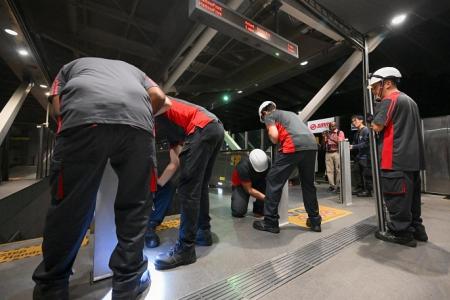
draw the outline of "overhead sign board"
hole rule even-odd
[[[238,40],[250,46],[265,52],[270,55],[288,61],[292,61],[298,59],[298,46],[294,43],[267,29],[233,10],[222,3],[211,0],[191,0],[190,5],[189,14],[190,18],[195,20],[215,29],[220,32]]]

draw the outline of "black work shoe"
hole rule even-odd
[[[310,218],[307,218],[306,221],[306,225],[309,229],[311,227],[311,223]]]
[[[210,246],[213,244],[212,235],[210,229],[198,229],[196,236],[196,240],[195,241],[196,245],[203,246]]]
[[[156,233],[154,229],[150,229],[149,227],[145,236],[145,244],[147,248],[154,248],[159,246],[160,244],[160,239],[158,235]]]
[[[428,236],[426,232],[425,227],[422,224],[414,226],[415,230],[413,234],[414,239],[418,241],[425,242],[429,241],[428,240]]]
[[[378,231],[375,232],[375,237],[381,240],[388,242],[395,243],[403,245],[410,247],[416,247],[418,243],[414,239],[411,233],[396,234],[391,231],[387,230],[384,234]]]
[[[311,231],[317,232],[321,232],[321,227],[320,220],[318,224],[313,224],[311,223],[311,219],[308,217],[306,220],[306,226],[311,229]],[[318,219],[321,220],[321,219],[322,218]]]
[[[257,229],[255,230],[265,231],[273,233],[279,233],[280,231],[279,226],[277,225],[269,225],[263,220],[258,220],[253,222],[253,228]]]
[[[371,192],[367,191],[363,191],[359,193],[358,192],[357,197],[370,197],[372,196]]]
[[[162,253],[157,256],[154,262],[155,268],[157,270],[162,270],[171,269],[183,265],[193,264],[196,260],[196,254],[194,246],[189,247],[182,245],[179,241],[166,253]]]
[[[146,270],[141,276],[138,285],[130,289],[128,288],[124,289],[124,285],[119,289],[115,288],[115,284],[113,282],[113,288],[111,298],[113,300],[127,300],[136,299],[136,297],[144,292],[150,287],[151,283],[151,279],[150,274],[148,270]]]
[[[69,291],[68,287],[48,287],[44,285],[37,284],[34,288],[33,293],[33,300],[69,300]]]

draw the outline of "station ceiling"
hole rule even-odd
[[[236,132],[260,127],[257,117],[257,108],[263,100],[275,100],[281,109],[300,111],[355,50],[351,43],[345,40],[338,42],[282,11],[277,11],[273,1],[263,0],[244,0],[238,9],[240,13],[299,45],[299,60],[292,62],[286,62],[246,45],[219,32],[214,37],[168,90],[169,94],[200,104],[211,110],[221,118],[227,129]],[[50,81],[65,63],[82,56],[96,56],[126,61],[137,66],[163,86],[199,39],[206,27],[188,18],[188,0],[168,0],[162,1],[140,0],[42,0],[38,1],[20,0],[0,0],[2,10],[11,7],[27,33],[42,63],[44,76]],[[365,35],[372,36],[388,29],[388,36],[370,56],[371,71],[383,66],[394,66],[400,69],[404,76],[402,89],[418,101],[423,116],[450,114],[450,57],[450,2],[446,0],[395,0],[359,0],[316,0],[332,17]],[[362,71],[360,67],[353,72],[316,113],[313,118],[362,113]],[[8,61],[0,60],[0,83],[2,102],[11,93],[20,81],[9,69],[11,57]],[[408,13],[407,21],[397,28],[388,28],[391,18],[398,13]],[[299,63],[306,60],[308,64],[302,67]],[[225,95],[229,97],[228,101],[222,100]]]

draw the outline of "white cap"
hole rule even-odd
[[[264,123],[264,121],[263,121],[261,113],[263,109],[267,107],[267,106],[271,104],[275,106],[276,109],[276,104],[272,101],[264,101],[259,107],[259,116],[261,123]]]
[[[379,69],[372,74],[371,75],[369,79],[368,89],[371,89],[374,84],[381,81],[385,79],[392,78],[400,79],[402,76],[399,70],[393,67],[385,67],[380,69]]]
[[[263,172],[267,170],[268,166],[268,158],[266,154],[263,150],[259,149],[255,149],[250,152],[249,157],[250,162],[253,168],[256,172]]]

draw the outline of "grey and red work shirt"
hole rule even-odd
[[[154,134],[154,122],[151,104],[147,89],[158,85],[137,68],[123,61],[89,57],[75,60],[63,66],[54,81],[51,90],[51,96],[59,95],[61,103],[61,117],[58,123],[58,130],[63,131],[70,128],[86,124],[121,124],[128,125],[142,129]]]
[[[186,137],[194,133],[197,128],[203,128],[211,122],[218,121],[218,118],[213,114],[204,108],[189,102],[176,98],[170,97],[172,104],[168,110],[155,118],[157,129],[157,135],[165,135],[171,146],[172,147],[176,145],[184,143]]]
[[[373,123],[385,126],[379,137],[379,149],[381,161],[380,166],[381,170],[414,171],[423,170],[425,166],[424,159],[424,150],[420,116],[417,104],[407,95],[401,92],[394,92],[380,102],[376,107]]]
[[[300,120],[299,116],[292,112],[280,110],[278,109],[265,116],[264,120],[265,126],[275,125],[278,131],[279,146],[279,151],[283,153],[292,153],[304,150],[317,150],[317,144],[313,134],[309,130],[307,126]]]
[[[251,182],[253,186],[257,186],[264,182],[268,172],[269,168],[263,172],[256,172],[252,166],[248,156],[243,156],[233,171],[231,178],[232,186],[240,186],[244,182]]]

